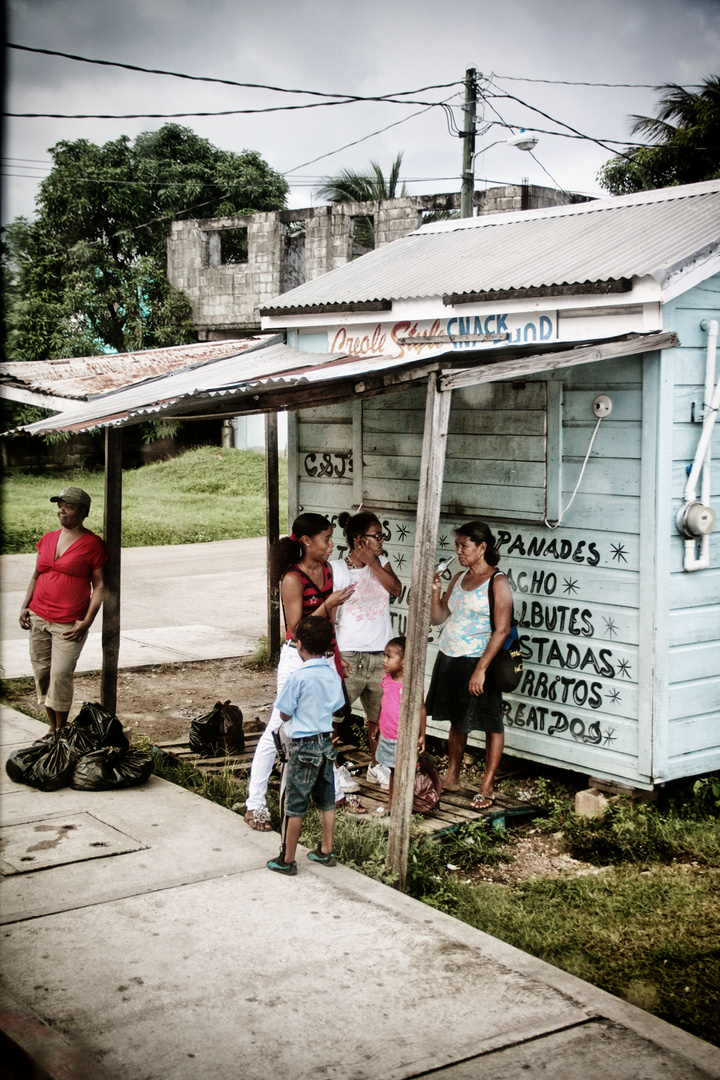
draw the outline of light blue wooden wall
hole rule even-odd
[[[670,488],[685,466],[679,451],[675,466],[666,467],[662,455],[672,455],[674,393],[689,394],[692,382],[669,385],[671,365],[692,380],[700,360],[666,352],[583,366],[554,375],[455,391],[452,401],[438,548],[427,557],[434,560],[453,549],[453,530],[473,516],[487,520],[501,541],[501,567],[510,575],[526,658],[526,674],[517,692],[506,697],[506,743],[511,754],[645,787],[668,775],[682,775],[692,755],[679,750],[682,738],[712,739],[712,706],[701,705],[690,731],[685,704],[708,701],[702,681],[719,688],[716,637],[710,637],[720,599],[720,559],[689,588],[683,582],[681,544],[673,533]],[[405,588],[391,608],[396,633],[405,632],[425,402],[424,386],[350,404],[296,414],[290,425],[290,519],[303,507],[331,517],[361,502],[378,513],[385,530],[385,548]],[[546,500],[551,521],[571,498],[596,422],[591,403],[599,392],[611,396],[613,413],[601,423],[578,493],[557,530],[545,526]],[[665,676],[675,653],[683,657],[683,686]],[[696,667],[703,662],[714,664],[715,676],[698,679]],[[439,630],[430,633],[429,675]],[[429,721],[429,732],[445,737],[447,731]],[[336,529],[337,555],[343,554],[344,540]],[[679,432],[685,448],[693,442],[690,432]]]
[[[705,377],[707,333],[700,328],[702,319],[720,319],[720,274],[674,300],[664,311],[664,324],[678,332],[682,345],[673,351],[671,367],[673,410],[671,458],[666,467],[671,481],[660,485],[660,528],[668,570],[668,586],[660,600],[667,613],[667,731],[663,747],[668,777],[690,775],[720,767],[720,530],[710,537],[710,569],[683,572],[683,542],[673,523],[684,492],[687,467],[692,463],[701,431],[701,424],[691,420],[693,402],[695,417],[701,416]],[[720,515],[720,425],[716,421],[712,444],[711,497],[713,506]],[[720,356],[714,380],[720,377]]]

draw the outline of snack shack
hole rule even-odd
[[[425,493],[423,435],[442,447],[438,522],[424,555],[429,565],[454,551],[454,529],[473,517],[487,521],[500,542],[501,567],[510,577],[525,667],[518,689],[505,697],[506,753],[641,788],[720,768],[720,537],[713,533],[720,492],[720,436],[715,422],[720,396],[715,354],[720,313],[720,181],[586,203],[434,223],[277,298],[263,310],[263,329],[282,331],[310,365],[355,362],[352,387],[341,401],[306,406],[289,414],[289,520],[305,509],[335,517],[362,504],[378,513],[385,531],[385,548],[405,588],[391,609],[396,633],[405,633],[418,506]],[[445,423],[429,432],[429,387],[449,407]],[[431,669],[437,632],[431,629],[426,671]],[[429,734],[448,735],[429,720]],[[342,532],[336,529],[336,551],[342,552]]]

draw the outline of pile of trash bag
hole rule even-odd
[[[75,719],[57,732],[51,732],[30,746],[16,751],[7,759],[6,772],[14,782],[23,783],[43,791],[52,791],[68,785],[85,790],[111,790],[144,783],[153,771],[153,761],[151,755],[135,750],[131,750],[119,719],[98,703],[85,703]]]
[[[192,721],[189,736],[189,746],[191,751],[202,757],[210,757],[243,754],[245,747],[245,740],[242,709],[228,701],[224,702],[218,701],[210,712]]]

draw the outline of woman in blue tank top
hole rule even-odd
[[[449,763],[443,786],[448,792],[460,789],[460,767],[470,731],[479,730],[485,734],[486,768],[479,792],[472,801],[472,807],[479,810],[489,808],[493,802],[494,780],[504,749],[504,734],[501,692],[486,675],[488,666],[510,633],[512,616],[512,593],[506,576],[496,570],[499,559],[495,538],[486,523],[472,520],[456,530],[456,554],[462,570],[454,576],[444,596],[439,575],[434,576],[430,619],[433,625],[444,623],[426,704],[427,712],[437,721],[448,721],[450,725],[448,745]],[[494,598],[494,629],[491,628],[488,589],[492,577]]]

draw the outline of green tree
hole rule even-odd
[[[399,152],[393,163],[387,178],[378,162],[371,161],[367,174],[347,169],[341,170],[336,176],[323,178],[316,192],[319,197],[327,199],[331,202],[360,202],[381,200],[407,196],[408,192],[404,183],[398,192],[398,187],[403,154]],[[356,218],[353,236],[355,248],[370,250],[375,246],[373,218],[364,216]]]
[[[289,186],[255,151],[225,152],[186,128],[169,123],[157,131],[140,134],[133,142],[125,136],[100,147],[84,139],[60,142],[50,150],[54,163],[50,175],[42,182],[37,200],[38,214],[34,220],[17,219],[5,230],[3,248],[5,271],[6,359],[11,360],[57,358],[185,343],[194,339],[189,301],[168,282],[166,271],[166,242],[173,219],[215,217],[281,209]]]
[[[704,79],[700,92],[691,92],[676,84],[666,84],[657,88],[662,94],[658,104],[657,117],[633,116],[632,135],[645,135],[653,141],[650,145],[638,148],[628,148],[622,156],[615,157],[604,165],[598,174],[598,182],[613,195],[628,194],[639,191],[720,178],[720,76],[710,76]]]

